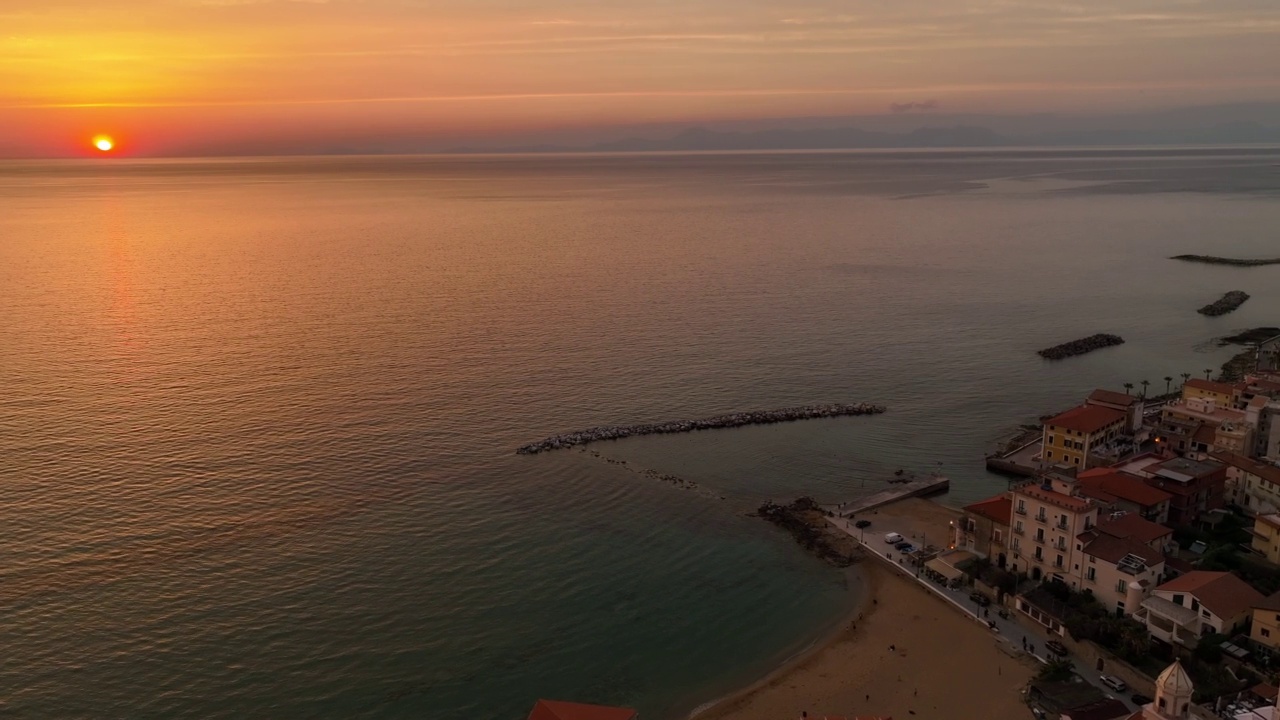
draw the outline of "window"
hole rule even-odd
[[[1182,606],[1184,603],[1185,596],[1181,594],[1174,594],[1172,597],[1172,603]]]
[[[1191,610],[1196,611],[1200,609],[1200,605],[1199,600],[1193,597],[1191,601]]]
[[[1126,592],[1127,588],[1127,583],[1122,579],[1117,581],[1116,590],[1118,593],[1122,593]]]
[[[1211,617],[1211,613],[1206,609],[1202,611],[1202,617],[1206,619],[1210,619]]]
[[[1034,555],[1037,561],[1043,561],[1042,547],[1036,547]]]
[[[1087,569],[1086,576],[1088,580],[1092,581],[1096,581],[1096,568],[1092,567]]]
[[[999,544],[1003,543],[1002,531],[998,530],[993,530],[993,541]]]
[[[1020,533],[1024,532],[1024,527],[1022,521],[1018,520],[1015,524],[1015,532]]]
[[[1083,550],[1082,549],[1082,545],[1078,543],[1076,547],[1077,551]]]
[[[1072,458],[1072,460],[1073,464],[1078,465],[1080,464],[1080,460],[1077,456],[1076,458]]]
[[[1262,637],[1270,637],[1270,630],[1266,628],[1263,628],[1259,630]]]
[[[1046,458],[1049,459],[1053,459],[1053,452],[1051,451],[1047,451],[1046,454]]]

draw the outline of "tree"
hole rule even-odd
[[[1164,380],[1166,383],[1166,395],[1170,394],[1171,390],[1171,384],[1173,381],[1173,376],[1165,376]]]
[[[1142,396],[1144,399],[1147,395],[1147,390],[1150,383],[1149,381],[1144,379],[1140,383],[1143,387]]]
[[[1038,675],[1038,679],[1048,682],[1065,682],[1071,680],[1074,674],[1074,665],[1070,660],[1063,658],[1056,658],[1051,660],[1042,667]]]
[[[1212,373],[1212,369],[1206,369],[1204,370],[1205,374],[1205,379],[1208,380],[1210,379]]]
[[[1128,395],[1133,388],[1135,386],[1131,383],[1127,382],[1123,384],[1123,386],[1126,390],[1126,394]]]

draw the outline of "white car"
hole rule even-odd
[[[903,536],[895,532],[891,532],[886,534],[884,539],[886,544],[896,544],[904,541]]]
[[[1122,692],[1128,688],[1125,682],[1116,677],[1103,674],[1099,676],[1101,682],[1112,689],[1117,692]]]

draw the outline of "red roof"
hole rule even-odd
[[[1191,571],[1156,588],[1157,591],[1184,592],[1197,598],[1204,607],[1223,619],[1232,619],[1265,599],[1263,595],[1238,577],[1229,572]]]
[[[1253,460],[1233,453],[1223,452],[1214,452],[1209,455],[1216,460],[1256,476],[1270,483],[1280,485],[1280,468]]]
[[[1102,532],[1120,538],[1130,538],[1147,545],[1159,539],[1171,535],[1173,531],[1169,528],[1153,522],[1133,513],[1127,513],[1118,518],[1100,523],[1096,528]]]
[[[1107,403],[1127,407],[1139,402],[1139,398],[1135,396],[1123,393],[1102,389],[1097,389],[1090,394],[1088,398],[1089,402]]]
[[[1227,395],[1230,396],[1234,395],[1237,389],[1235,385],[1194,378],[1186,381],[1184,386],[1195,388],[1204,391]]]
[[[1151,507],[1172,499],[1170,494],[1146,484],[1141,478],[1110,468],[1098,468],[1080,472],[1077,477],[1077,486],[1084,495],[1112,503],[1116,499],[1126,500],[1142,507]]]
[[[535,705],[527,720],[634,720],[638,715],[636,710],[631,709],[593,705],[561,701],[539,700]]]
[[[1125,414],[1117,410],[1099,406],[1092,406],[1086,405],[1069,410],[1047,421],[1046,425],[1089,434],[1096,432],[1112,424],[1124,422]]]
[[[1006,493],[969,505],[962,508],[967,512],[987,518],[1002,525],[1009,525],[1012,513],[1012,500]]]

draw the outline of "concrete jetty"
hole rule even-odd
[[[926,477],[911,479],[906,482],[894,484],[891,488],[838,508],[831,508],[839,516],[850,516],[866,512],[903,499],[914,497],[925,497],[948,492],[950,484],[949,477],[935,474]]]
[[[607,440],[613,440],[646,435],[684,433],[697,430],[731,428],[753,425],[781,423],[801,420],[879,414],[887,411],[884,406],[862,403],[858,404],[826,404],[726,414],[698,420],[675,421],[662,423],[597,427],[552,437],[517,448],[517,454],[534,454]]]

